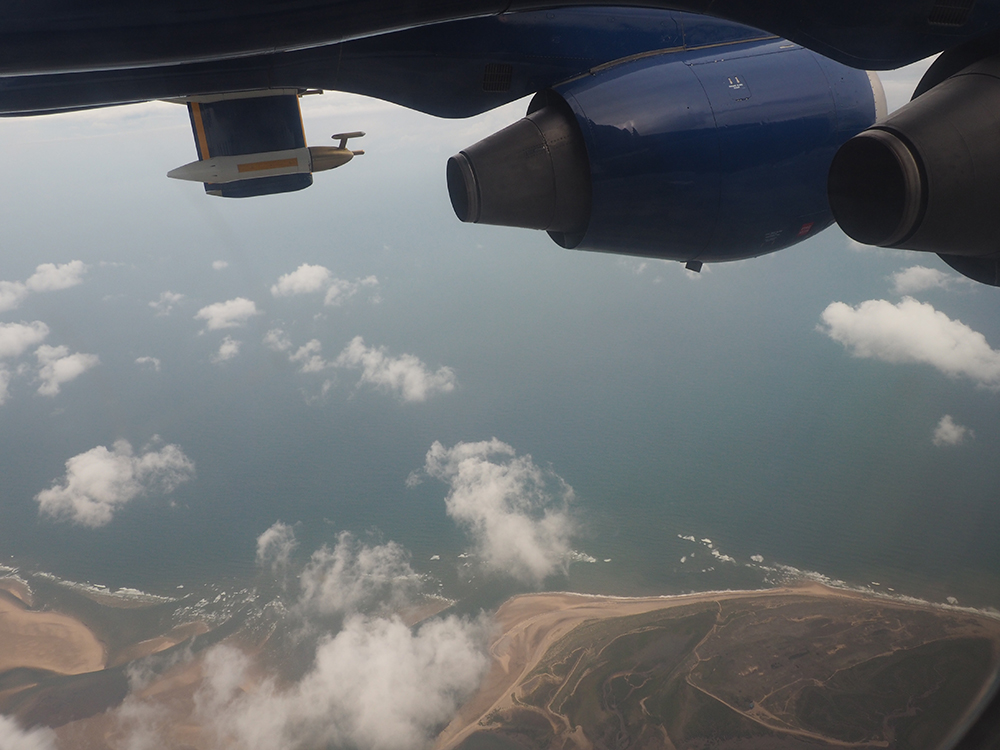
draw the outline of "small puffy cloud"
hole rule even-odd
[[[983,335],[957,320],[952,320],[929,304],[907,297],[895,304],[885,300],[868,300],[855,307],[839,302],[832,303],[822,313],[820,331],[842,344],[856,357],[873,358],[892,363],[921,363],[930,365],[950,376],[965,376],[983,386],[1000,389],[1000,352],[991,348]]]
[[[221,344],[217,353],[213,356],[212,361],[217,364],[231,360],[239,354],[242,341],[236,340],[227,335]]]
[[[100,361],[97,355],[81,353],[70,354],[66,346],[55,347],[47,345],[42,345],[35,351],[40,366],[39,375],[42,383],[37,392],[42,395],[49,396],[54,396],[59,393],[62,385],[73,380],[88,370],[98,365]]]
[[[164,291],[160,295],[158,299],[148,303],[149,307],[155,310],[157,316],[164,316],[169,315],[175,305],[184,298],[184,294],[168,291]]]
[[[356,616],[348,619],[340,632],[319,644],[312,668],[301,680],[285,690],[269,679],[250,693],[240,689],[250,675],[250,660],[243,654],[230,646],[217,646],[208,652],[204,665],[205,682],[195,697],[196,709],[204,726],[215,736],[216,746],[252,749],[271,748],[361,747],[382,750],[413,750],[429,746],[434,736],[478,686],[489,664],[485,646],[491,629],[484,620],[472,621],[452,617],[428,621],[414,631],[397,618],[367,618]]]
[[[66,460],[66,474],[49,488],[36,495],[40,514],[94,528],[103,526],[111,521],[115,512],[138,496],[154,492],[169,494],[180,484],[191,479],[194,473],[194,464],[177,445],[167,445],[158,450],[150,446],[137,455],[127,440],[117,440],[110,451],[106,446],[99,446]]]
[[[436,440],[426,455],[424,470],[430,476],[446,482],[451,488],[445,500],[447,513],[474,539],[477,554],[487,568],[538,584],[547,576],[565,569],[575,525],[570,516],[569,505],[573,498],[573,489],[553,472],[542,470],[534,464],[530,455],[517,457],[512,446],[495,439],[470,444],[461,442],[448,449]]]
[[[297,546],[297,542],[293,529],[285,523],[277,521],[256,539],[256,561],[258,566],[270,568],[276,572],[287,567],[292,553]]]
[[[299,577],[300,593],[295,610],[305,617],[320,615],[326,617],[368,612],[378,609],[393,611],[408,603],[421,586],[421,579],[409,564],[410,554],[401,546],[394,542],[373,546],[362,544],[348,532],[341,532],[333,549],[325,546],[314,552]]]
[[[950,415],[944,415],[939,422],[934,431],[932,440],[934,445],[939,447],[960,445],[964,441],[966,437],[973,438],[974,434],[969,428],[957,424]]]
[[[292,347],[292,343],[281,328],[276,328],[268,331],[263,338],[263,344],[274,351],[281,352],[286,351]]]
[[[0,749],[5,750],[57,750],[56,733],[46,727],[39,727],[31,729],[22,729],[13,717],[0,715]]]
[[[289,360],[294,363],[300,364],[300,372],[307,373],[320,372],[331,365],[319,355],[322,349],[321,343],[316,339],[312,339],[289,356]]]
[[[373,287],[378,285],[378,278],[372,275],[360,280],[350,281],[339,279],[333,279],[324,297],[324,305],[329,306],[338,306],[348,299],[353,296],[363,287]]]
[[[160,372],[161,368],[161,362],[158,358],[149,356],[144,356],[136,359],[135,364],[139,366],[150,366],[155,372]]]
[[[243,326],[251,317],[261,314],[253,301],[242,297],[223,302],[211,304],[200,309],[194,318],[206,321],[206,330],[216,330]]]
[[[276,297],[288,296],[318,292],[325,288],[332,278],[331,270],[319,265],[301,264],[295,271],[281,276],[276,284],[271,287],[271,294]]]
[[[25,283],[28,290],[36,292],[52,291],[65,289],[80,284],[83,276],[87,270],[87,266],[81,261],[75,260],[68,263],[62,264],[45,263],[37,266],[36,271]]]
[[[450,392],[454,389],[456,380],[453,370],[449,367],[442,367],[433,373],[417,356],[409,354],[393,357],[387,354],[385,347],[367,347],[362,337],[357,335],[345,348],[334,362],[336,367],[358,368],[362,370],[361,383],[369,383],[380,389],[395,393],[405,401],[424,401],[433,394]]]
[[[17,358],[28,349],[40,343],[46,338],[49,332],[48,326],[39,320],[29,323],[18,323],[0,324],[0,359],[11,358]]]
[[[281,276],[276,284],[271,287],[271,294],[276,297],[281,297],[314,293],[325,290],[324,304],[328,306],[338,306],[358,292],[363,287],[378,286],[378,280],[374,275],[352,281],[336,278],[328,268],[318,265],[302,264],[295,271]]]
[[[29,291],[25,285],[20,282],[0,281],[0,312],[17,308],[28,295]]]
[[[954,287],[956,283],[972,283],[970,279],[959,278],[939,270],[917,265],[906,268],[893,274],[890,278],[893,283],[894,292],[901,295],[909,295],[935,288],[948,289]]]
[[[227,261],[221,260],[217,260],[212,262],[212,266],[213,270],[219,271],[223,270],[227,268],[229,264]]]

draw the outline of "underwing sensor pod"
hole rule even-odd
[[[1000,93],[1000,55],[984,53],[973,44],[943,53],[923,77],[910,103],[846,143],[835,156],[829,176],[829,197],[836,220],[847,234],[861,243],[936,253],[954,269],[975,280],[1000,287]]]
[[[842,144],[884,115],[885,99],[876,75],[849,69],[785,41],[770,39],[727,48],[639,55],[604,66],[534,96],[523,119],[453,156],[447,164],[448,188],[454,210],[461,221],[546,230],[559,246],[677,260],[699,269],[701,263],[749,258],[785,248],[819,232],[833,222],[825,188],[831,159]]]

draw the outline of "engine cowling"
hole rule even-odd
[[[643,55],[613,63],[535,96],[524,119],[451,157],[446,173],[453,206],[461,221],[545,229],[560,246],[685,261],[711,262],[747,258],[782,249],[820,231],[833,221],[826,194],[826,177],[833,155],[844,142],[876,121],[877,102],[885,103],[877,77],[839,65],[780,39],[728,48]]]
[[[954,269],[985,284],[1000,285],[1000,213],[997,209],[1000,180],[1000,54],[984,58],[935,83],[961,52],[953,56],[943,55],[927,73],[911,102],[842,146],[832,163],[829,178],[830,203],[839,224],[849,236],[866,244],[938,253]]]

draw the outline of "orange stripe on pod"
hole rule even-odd
[[[199,102],[192,102],[190,106],[195,126],[195,130],[197,135],[200,158],[203,160],[211,159],[208,147],[204,124]]]
[[[298,161],[295,157],[288,159],[284,159],[238,164],[237,167],[239,173],[276,169],[290,167],[297,167]]]

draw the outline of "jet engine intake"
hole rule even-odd
[[[446,170],[452,206],[461,221],[546,230],[560,246],[684,261],[712,262],[752,257],[784,248],[817,233],[833,221],[826,194],[826,177],[832,157],[844,142],[874,122],[881,88],[875,75],[847,68],[783,40],[768,40],[703,50],[667,51],[631,57],[603,66],[534,96],[525,118],[451,157]]]
[[[1000,212],[997,208],[1000,180],[1000,54],[973,63],[933,87],[918,86],[918,95],[908,104],[844,144],[831,164],[828,184],[830,203],[836,220],[849,236],[866,244],[938,253],[955,269],[986,284],[1000,285]],[[924,77],[936,75],[933,66]]]

